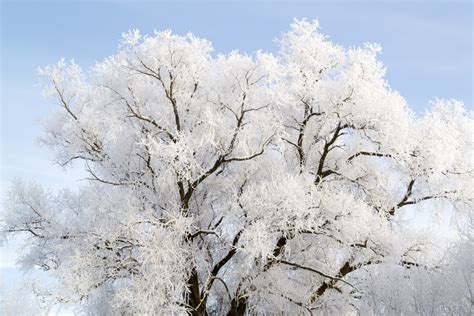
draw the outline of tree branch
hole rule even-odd
[[[375,152],[361,151],[359,152],[354,154],[349,157],[348,157],[347,161],[352,161],[353,159],[362,155],[366,156],[379,157],[392,157],[392,155],[388,154],[379,153]]]
[[[294,263],[283,260],[278,260],[277,262],[281,263],[298,268],[304,270],[316,273],[317,274],[326,278],[328,278],[334,281],[340,281],[350,286],[355,289],[357,289],[352,284],[340,278],[331,276],[313,268]]]

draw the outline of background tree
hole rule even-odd
[[[435,100],[429,113],[416,117],[396,91],[391,90],[384,78],[384,66],[376,59],[381,47],[371,44],[345,50],[318,32],[318,22],[295,21],[279,41],[280,50],[276,56],[267,53],[212,55],[210,43],[191,35],[177,36],[166,30],[144,38],[135,30],[125,34],[119,51],[84,74],[78,65],[62,61],[41,71],[49,80],[46,91],[55,96],[60,106],[45,126],[44,142],[56,152],[57,162],[65,167],[75,161],[83,161],[90,182],[76,192],[64,191],[53,194],[34,184],[19,183],[12,188],[3,227],[4,234],[25,233],[28,252],[22,263],[43,268],[59,279],[61,286],[52,294],[59,302],[82,302],[84,307],[106,314],[163,314],[174,313],[242,315],[248,313],[308,313],[378,309],[371,302],[384,294],[372,280],[377,273],[389,276],[404,275],[416,281],[416,271],[434,271],[447,244],[435,244],[433,234],[417,232],[406,220],[424,208],[433,214],[450,211],[460,216],[472,217],[473,197],[473,118],[458,101]],[[402,291],[411,283],[393,282],[393,288]]]

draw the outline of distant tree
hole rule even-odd
[[[29,279],[24,282],[18,282],[13,286],[6,286],[0,279],[0,314],[4,316],[21,316],[42,315],[47,314],[50,310],[49,306],[41,296],[34,292],[32,286],[36,281]]]
[[[371,274],[360,280],[360,289],[363,289],[357,308],[363,314],[370,314],[381,315],[385,314],[410,315],[472,315],[474,311],[474,255],[474,246],[472,242],[464,241],[458,243],[452,248],[445,252],[446,256],[436,265],[432,265],[429,269],[425,266],[414,266],[410,269],[405,269],[397,265],[386,266],[380,266],[371,270]]]
[[[49,80],[47,92],[54,95],[60,106],[45,126],[44,142],[54,150],[60,166],[83,160],[89,183],[76,192],[64,191],[53,194],[34,184],[17,183],[10,192],[3,233],[25,233],[29,252],[22,262],[48,270],[61,282],[55,297],[62,302],[78,302],[103,314],[152,314],[235,315],[269,313],[300,314],[317,312],[336,313],[370,309],[374,297],[369,290],[381,288],[379,283],[370,281],[378,274],[416,276],[410,271],[431,271],[437,267],[444,247],[435,245],[429,233],[416,232],[410,222],[422,208],[432,213],[448,210],[463,216],[472,216],[474,181],[473,116],[457,101],[435,100],[430,111],[419,117],[410,110],[405,101],[384,79],[385,69],[377,57],[381,47],[373,43],[348,50],[334,44],[318,31],[318,22],[295,21],[279,41],[279,53],[211,55],[211,44],[190,34],[179,37],[166,30],[144,38],[135,30],[124,35],[120,50],[84,74],[78,65],[62,61],[41,71]],[[404,293],[414,281],[384,284]]]

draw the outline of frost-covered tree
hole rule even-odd
[[[474,311],[474,256],[474,244],[464,240],[448,251],[440,263],[429,268],[422,266],[418,266],[407,269],[396,265],[379,267],[371,270],[371,275],[366,277],[362,282],[364,289],[358,308],[363,315],[368,314],[380,315],[384,314],[411,315],[472,315]]]
[[[409,271],[431,271],[438,267],[446,245],[437,243],[431,234],[413,229],[419,211],[437,214],[447,212],[472,218],[474,181],[473,116],[457,101],[436,100],[425,115],[415,116],[399,93],[391,89],[384,78],[385,69],[377,57],[381,47],[372,43],[349,50],[334,44],[318,31],[318,22],[295,21],[278,42],[280,51],[275,55],[264,53],[214,55],[210,43],[193,35],[177,36],[166,30],[147,37],[134,30],[124,35],[118,52],[84,73],[74,62],[43,68],[40,73],[49,79],[45,92],[55,96],[59,106],[45,127],[44,143],[55,151],[58,163],[65,166],[82,161],[88,174],[88,184],[77,191],[50,192],[34,184],[19,183],[13,187],[7,203],[3,233],[24,233],[28,250],[22,260],[24,265],[43,267],[59,280],[60,287],[52,294],[59,302],[75,302],[100,314],[251,314],[376,311],[371,303],[385,294],[370,292],[381,287],[375,275],[417,277]],[[417,283],[393,278],[392,291],[404,292]]]
[[[31,291],[31,283],[24,284],[20,284],[10,287],[6,287],[2,282],[0,285],[0,314],[7,316],[21,316],[40,315],[49,311],[48,310],[47,306],[42,306],[41,302],[34,292]]]

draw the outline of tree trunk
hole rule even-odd
[[[199,281],[196,268],[194,266],[191,273],[191,274],[188,280],[188,288],[190,292],[187,300],[187,304],[193,308],[191,311],[191,315],[206,315],[206,308],[205,304],[200,305],[201,300],[200,293],[199,285]]]
[[[238,298],[237,295],[231,302],[231,306],[229,311],[226,316],[241,316],[245,315],[248,301],[246,297],[242,297]]]

